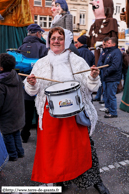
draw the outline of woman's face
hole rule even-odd
[[[59,14],[63,12],[63,10],[58,2],[57,4],[56,2],[55,6]]]
[[[54,0],[51,5],[51,10],[53,18],[54,17],[58,14],[59,14],[59,8],[56,6]]]
[[[65,40],[64,35],[60,35],[57,30],[56,32],[55,32],[51,35],[50,42],[50,49],[56,54],[60,54],[65,48],[65,44],[64,46]]]

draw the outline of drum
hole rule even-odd
[[[73,116],[77,114],[83,110],[84,108],[84,104],[83,106],[82,99],[80,89],[80,83],[76,81],[66,81],[68,82],[54,84],[50,86],[45,89],[45,93],[47,96],[49,112],[52,117],[60,118],[64,118]]]

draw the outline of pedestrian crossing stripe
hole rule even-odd
[[[100,173],[107,171],[107,172],[111,170],[112,169],[119,168],[120,167],[129,165],[129,160],[125,160],[123,161],[117,162],[111,165],[105,166],[100,168]]]

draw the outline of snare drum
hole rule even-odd
[[[49,112],[52,117],[60,118],[64,118],[73,116],[77,114],[83,110],[84,108],[84,104],[83,106],[82,99],[80,89],[80,83],[76,81],[66,81],[68,82],[54,84],[50,86],[45,89],[45,93],[47,96]]]

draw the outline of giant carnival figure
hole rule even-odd
[[[124,111],[129,113],[129,91],[128,87],[129,83],[129,67],[128,68],[126,78],[124,89],[123,94],[120,105],[120,109]],[[125,12],[124,7],[120,15],[121,20],[125,21],[127,25],[127,28],[129,28],[129,0],[127,0],[126,3],[126,10]],[[128,55],[128,50],[126,51],[127,53]],[[129,65],[129,63],[127,64]]]
[[[122,10],[120,14],[120,18],[121,20],[126,22],[127,28],[129,28],[129,0],[126,0],[126,11],[125,8],[122,8]]]
[[[26,27],[27,26],[33,23],[34,23],[32,19],[31,13],[30,11],[29,4],[28,0],[4,0],[0,1],[0,39],[1,37],[0,44],[0,53],[6,52],[6,49],[11,48],[18,48],[22,43],[22,41],[27,34]]]
[[[91,47],[95,47],[96,42],[100,41],[102,42],[105,37],[118,37],[118,27],[117,20],[113,18],[114,7],[113,2],[112,0],[100,0],[98,1],[94,0],[90,0],[90,5],[91,3],[92,7],[95,17],[95,21],[91,26],[89,33],[90,39],[90,45]],[[100,50],[98,49],[99,50],[95,50],[95,63],[97,66],[98,59],[100,54]]]
[[[129,0],[126,0],[126,20],[127,28],[129,28]]]
[[[72,32],[73,34],[73,17],[68,10],[68,6],[66,0],[54,0],[52,1],[51,10],[53,18],[51,25],[51,28],[57,27],[59,26]],[[74,41],[72,41],[72,43],[70,45],[69,49],[76,54],[79,55],[78,49],[74,46]]]

